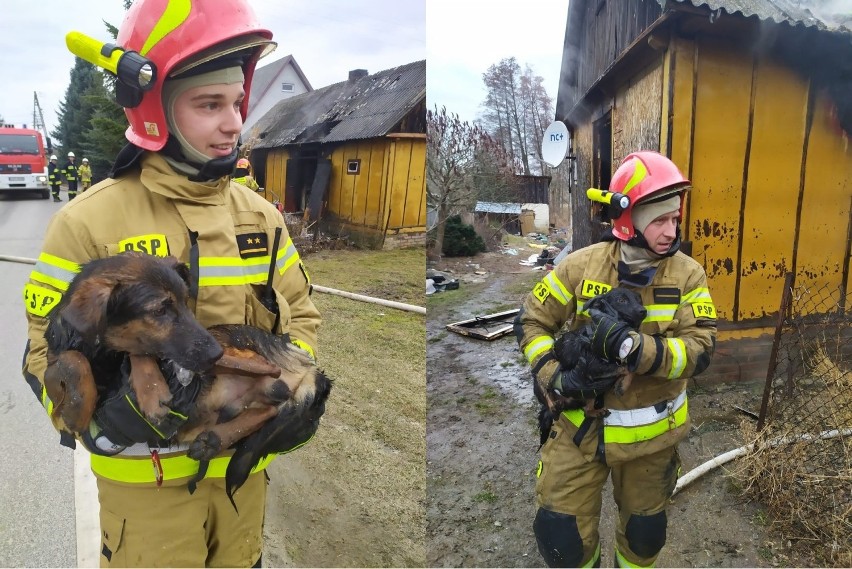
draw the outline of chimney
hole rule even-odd
[[[361,78],[368,76],[368,71],[365,69],[355,69],[349,71],[348,82],[352,83],[355,82]]]

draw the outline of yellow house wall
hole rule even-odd
[[[663,130],[663,145],[695,186],[688,199],[684,238],[693,241],[692,254],[706,269],[718,313],[723,321],[753,321],[777,313],[785,273],[795,268],[800,281],[837,288],[841,283],[852,195],[852,165],[849,148],[831,116],[829,100],[810,88],[808,81],[772,59],[752,56],[747,50],[727,41],[701,38],[696,41],[676,38],[671,44],[673,95],[671,106],[672,131],[670,141]],[[814,113],[808,125],[809,96]]]

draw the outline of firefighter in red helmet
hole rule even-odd
[[[612,216],[612,234],[601,242],[571,253],[537,284],[518,315],[515,328],[519,345],[531,366],[543,412],[553,421],[541,450],[536,489],[538,508],[533,525],[540,553],[549,566],[572,567],[601,566],[601,540],[598,532],[603,486],[610,475],[618,511],[614,564],[621,567],[652,567],[666,540],[666,505],[676,485],[680,465],[676,446],[690,431],[686,389],[688,379],[704,371],[710,363],[716,336],[715,309],[702,266],[679,250],[681,218],[685,194],[691,186],[672,161],[656,152],[642,151],[626,156],[612,177],[609,190],[627,196],[630,205]],[[558,406],[563,396],[580,396],[591,382],[584,359],[554,353],[555,336],[565,324],[575,331],[591,323],[589,346],[595,356],[624,367],[634,374],[630,387],[621,394],[614,388],[597,395],[595,412]],[[616,287],[624,287],[639,294],[647,314],[638,329],[594,308],[583,309],[592,297]]]
[[[26,286],[30,292],[58,301],[82,263],[129,250],[174,257],[187,264],[192,278],[190,305],[201,325],[248,324],[288,337],[300,349],[315,357],[320,316],[311,299],[308,275],[278,211],[262,197],[230,179],[239,155],[239,138],[249,101],[251,81],[258,59],[274,47],[270,31],[259,25],[247,0],[135,0],[119,29],[115,45],[140,63],[138,80],[135,84],[117,67],[116,96],[128,119],[127,145],[119,152],[109,178],[91,187],[53,219],[45,236],[42,255]],[[223,482],[231,451],[210,460],[206,467],[186,456],[186,448],[176,446],[154,449],[147,443],[125,445],[121,424],[101,427],[95,420],[79,440],[91,453],[91,466],[98,482],[101,530],[101,566],[241,567],[260,566],[266,491],[265,469],[274,456],[263,458],[234,497],[236,509],[229,502]],[[47,410],[54,408],[43,387],[46,365],[46,311],[27,305],[29,334],[23,375]],[[277,302],[273,308],[258,297],[270,278]],[[60,442],[71,447],[78,441],[66,435]],[[98,406],[115,404],[107,399]]]

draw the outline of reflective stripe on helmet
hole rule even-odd
[[[652,406],[636,409],[625,410],[609,409],[609,415],[604,418],[604,443],[628,444],[648,440],[665,433],[686,423],[688,412],[687,398],[686,391],[682,391],[674,400],[667,402],[666,409],[659,412]],[[563,411],[563,415],[573,424],[579,428],[585,418],[584,409],[573,409]]]
[[[647,169],[642,161],[634,157],[632,161],[634,169],[633,173],[631,177],[620,193],[627,195],[637,184],[644,180],[648,173]]]
[[[148,37],[139,52],[143,56],[147,54],[149,50],[167,35],[183,23],[188,17],[190,13],[192,5],[191,0],[173,0],[168,2],[162,15],[152,29]]]
[[[103,456],[91,454],[91,469],[98,476],[119,482],[132,483],[149,483],[156,482],[155,474],[151,462],[150,453],[143,456],[124,457],[120,455],[112,456]],[[199,469],[199,462],[184,455],[166,456],[160,455],[160,462],[162,466],[163,480],[171,480],[190,477],[196,475]],[[224,478],[228,464],[230,460],[230,455],[211,459],[205,477],[210,478]],[[262,459],[251,471],[253,473],[261,471],[269,465],[276,455],[273,453]]]

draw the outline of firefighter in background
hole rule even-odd
[[[59,194],[61,183],[61,171],[58,166],[58,159],[56,155],[51,155],[49,160],[48,169],[48,182],[50,186],[53,197],[53,201],[57,202],[61,201]]]
[[[541,390],[552,395],[580,395],[589,377],[583,373],[584,359],[565,371],[553,352],[554,337],[567,322],[573,331],[592,321],[594,332],[590,343],[595,354],[625,366],[635,374],[631,385],[621,398],[611,388],[600,398],[605,414],[586,417],[583,409],[550,409],[556,419],[541,452],[536,489],[538,507],[533,526],[540,553],[549,567],[600,567],[601,547],[598,526],[604,484],[610,475],[619,512],[615,544],[615,564],[620,567],[652,567],[666,540],[666,505],[675,487],[680,466],[676,446],[689,432],[686,388],[688,379],[707,369],[715,346],[716,316],[703,267],[680,251],[680,223],[685,194],[691,184],[670,160],[656,152],[644,151],[628,155],[611,178],[610,190],[630,197],[631,205],[613,220],[612,235],[598,243],[571,253],[538,283],[526,299],[515,323],[516,336]],[[585,301],[614,287],[626,287],[639,293],[649,314],[637,331],[598,310],[583,311]]]
[[[237,183],[243,185],[256,192],[261,191],[257,183],[251,174],[251,166],[249,160],[246,158],[240,158],[237,162],[235,171],[232,180]]]
[[[91,185],[92,174],[88,159],[84,157],[81,165],[78,169],[78,173],[80,181],[82,187],[81,192],[85,192]]]
[[[67,156],[68,160],[64,166],[62,171],[68,185],[68,197],[69,201],[73,200],[76,196],[78,187],[77,183],[78,177],[77,166],[75,163],[75,154],[72,152],[68,152]]]

